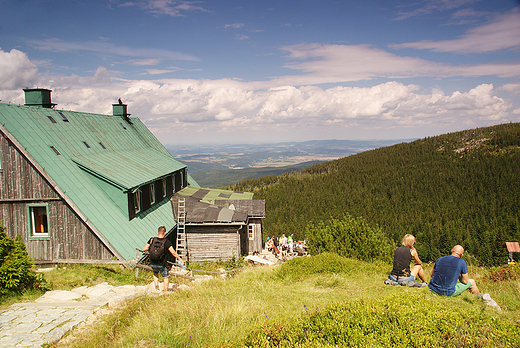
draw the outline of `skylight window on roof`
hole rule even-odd
[[[57,123],[57,122],[52,116],[48,116],[49,120],[53,123]]]
[[[68,118],[62,113],[64,112],[58,111],[57,112],[61,118],[64,122],[69,122]]]
[[[124,129],[126,130],[127,129],[122,122],[121,125],[123,128]]]
[[[106,148],[102,142],[99,142],[100,146],[104,149],[106,149]]]
[[[90,145],[85,141],[83,141],[83,144],[88,148],[90,148]]]
[[[60,153],[54,146],[50,146],[50,148],[57,154],[55,155],[60,155]]]

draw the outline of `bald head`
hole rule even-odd
[[[463,256],[464,252],[464,248],[460,245],[457,245],[453,247],[451,251],[451,255],[454,256],[459,257],[459,258]]]

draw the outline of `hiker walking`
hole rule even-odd
[[[167,252],[169,252],[182,263],[181,257],[177,254],[169,240],[165,238],[166,232],[165,226],[160,226],[158,229],[158,237],[151,237],[143,249],[145,251],[149,251],[149,255],[151,266],[153,273],[153,279],[156,289],[159,290],[158,279],[158,273],[160,273],[163,278],[164,287],[163,290],[168,292],[169,286],[169,268],[167,262]]]

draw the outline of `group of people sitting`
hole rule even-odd
[[[464,249],[461,245],[457,245],[452,248],[451,254],[440,258],[436,261],[430,275],[430,283],[427,282],[426,275],[421,261],[415,248],[415,237],[410,234],[406,234],[402,240],[402,246],[398,247],[394,252],[394,259],[393,268],[385,284],[415,286],[428,287],[431,292],[438,295],[451,296],[456,296],[467,290],[481,298],[488,304],[499,308],[495,301],[494,302],[488,294],[481,294],[474,279],[469,279],[467,264],[462,258],[464,254]],[[413,258],[414,265],[410,270],[410,264]],[[421,282],[415,282],[416,278],[420,278]]]
[[[293,234],[287,237],[283,233],[280,238],[273,236],[267,237],[265,245],[265,249],[271,252],[275,255],[279,255],[281,254],[285,255],[288,253],[292,254],[296,251],[294,249],[303,248],[302,242],[294,243]]]

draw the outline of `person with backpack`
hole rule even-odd
[[[177,254],[169,240],[165,238],[166,232],[165,226],[160,226],[158,229],[158,237],[151,237],[143,249],[143,251],[148,251],[151,266],[153,273],[153,279],[156,289],[159,290],[158,279],[158,275],[160,272],[163,278],[164,291],[168,291],[169,287],[169,267],[167,261],[167,252],[171,253],[176,259],[182,262],[181,257]]]

